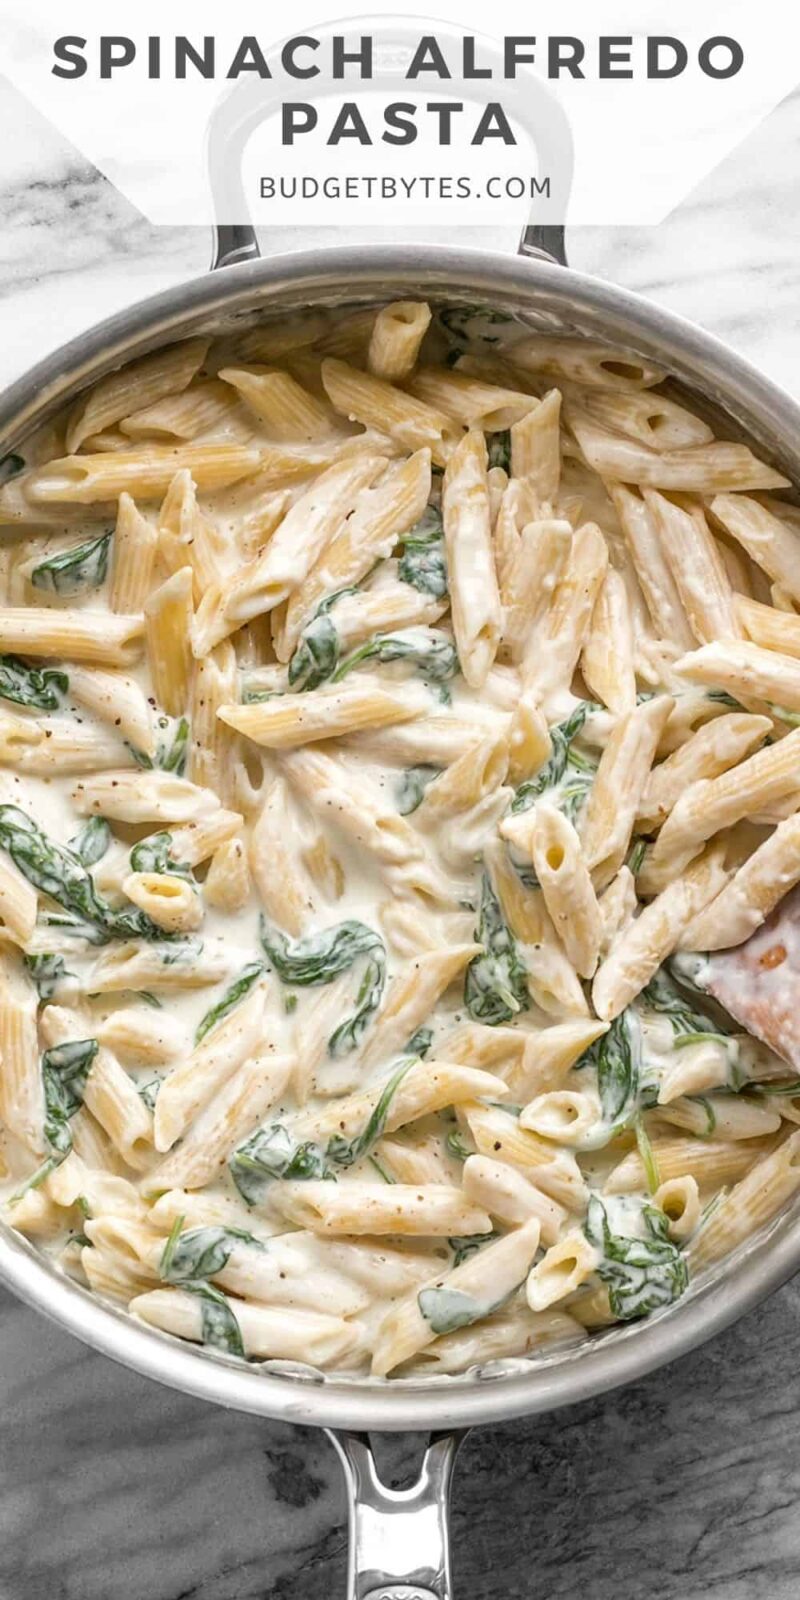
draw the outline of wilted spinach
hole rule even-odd
[[[685,1257],[668,1236],[668,1219],[653,1205],[643,1204],[641,1216],[645,1237],[631,1237],[612,1233],[606,1209],[599,1197],[593,1194],[589,1202],[585,1231],[589,1242],[602,1252],[603,1258],[596,1271],[607,1289],[612,1312],[621,1321],[633,1320],[671,1303],[684,1293],[688,1285],[688,1271]]]
[[[224,1019],[251,990],[264,972],[264,964],[260,962],[252,962],[243,969],[238,979],[230,986],[217,1004],[209,1009],[198,1024],[195,1035],[195,1044],[199,1044],[208,1032]]]
[[[0,655],[0,697],[25,706],[48,711],[58,711],[69,688],[68,674],[60,670],[30,666],[14,655]]]
[[[401,580],[425,594],[437,599],[443,598],[448,593],[448,574],[441,512],[435,507],[429,506],[421,519],[405,537],[403,543],[403,552],[398,565],[398,575]]]
[[[31,583],[34,588],[62,595],[71,595],[100,587],[106,578],[113,529],[97,538],[59,553],[38,564],[31,572]]]
[[[395,787],[395,802],[400,815],[410,815],[419,807],[430,784],[440,774],[443,769],[432,764],[422,763],[404,770]]]
[[[570,821],[575,821],[583,805],[596,775],[596,764],[574,747],[574,743],[583,728],[588,714],[596,708],[592,702],[581,702],[564,722],[550,729],[552,749],[549,759],[535,776],[519,785],[511,805],[512,814],[526,811],[549,791],[556,791],[552,797],[556,805]]]
[[[515,938],[504,920],[499,902],[492,888],[488,875],[484,874],[476,939],[484,947],[482,954],[474,958],[467,968],[464,995],[469,1014],[476,1020],[494,1026],[506,1022],[529,1005],[526,971],[519,957]]]

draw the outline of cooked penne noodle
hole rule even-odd
[[[754,1160],[775,1146],[773,1136],[757,1143],[746,1141],[718,1141],[708,1138],[681,1138],[660,1134],[650,1140],[661,1183],[688,1175],[693,1176],[701,1190],[715,1189],[736,1181],[753,1166]],[[646,1177],[641,1155],[635,1150],[625,1156],[608,1177],[604,1192],[609,1195],[640,1193],[646,1186]]]
[[[461,670],[471,687],[479,688],[484,684],[495,656],[502,628],[502,615],[492,552],[490,511],[488,494],[486,446],[481,435],[472,429],[462,440],[452,454],[444,475],[442,490],[442,512],[446,545],[453,623]]]
[[[119,673],[104,672],[72,665],[69,672],[70,694],[83,706],[93,712],[104,722],[118,729],[120,738],[127,741],[146,757],[151,758],[156,754],[156,740],[152,713],[144,692],[135,680]],[[95,764],[102,767],[103,761],[99,758]]]
[[[592,1276],[601,1259],[600,1252],[588,1241],[584,1233],[574,1229],[551,1247],[537,1265],[533,1267],[527,1279],[526,1294],[529,1306],[535,1311],[542,1311],[575,1292]]]
[[[124,492],[120,494],[111,557],[110,605],[113,612],[125,614],[135,614],[142,611],[151,587],[158,535],[155,525],[140,513],[131,496]]]
[[[168,823],[186,823],[201,819],[208,813],[218,810],[216,795],[168,772],[125,772],[110,772],[85,778],[74,787],[72,798],[76,809],[83,815],[99,815],[129,823],[163,822]]]
[[[154,1115],[154,1135],[156,1150],[166,1152],[182,1136],[193,1119],[237,1068],[257,1052],[264,1039],[265,984],[260,981],[246,998],[198,1044],[189,1057],[169,1075],[159,1090]]]
[[[325,740],[333,736],[345,736],[365,729],[385,727],[424,714],[429,702],[427,692],[410,685],[394,692],[381,688],[379,680],[362,675],[342,689],[324,689],[306,694],[300,699],[295,695],[278,696],[263,702],[247,705],[222,705],[217,712],[223,723],[267,749],[294,749],[310,741]]]
[[[428,1186],[374,1183],[354,1180],[347,1184],[285,1181],[272,1187],[269,1198],[280,1214],[299,1225],[324,1234],[447,1237],[491,1233],[491,1221],[486,1213],[466,1201],[461,1190],[441,1184]]]
[[[166,1188],[178,1187],[193,1190],[214,1181],[239,1142],[244,1139],[267,1113],[286,1089],[295,1066],[293,1056],[266,1053],[253,1055],[232,1069],[227,1079],[193,1120],[185,1134],[147,1178],[147,1185],[156,1195]]]
[[[797,751],[800,746],[800,729],[783,739],[757,751],[737,766],[711,779],[698,779],[680,797],[660,832],[648,864],[648,872],[654,884],[660,884],[665,875],[678,873],[714,834],[746,817],[757,814],[776,801],[793,794],[796,788]]]
[[[738,870],[713,902],[696,917],[682,935],[681,948],[707,951],[731,948],[744,942],[766,919],[777,904],[800,879],[800,815],[794,814],[782,822]]]
[[[19,946],[27,945],[33,934],[37,918],[38,901],[36,890],[4,852],[0,857],[0,915],[3,931]],[[0,1070],[2,1063],[2,1050],[0,1046]]]
[[[247,903],[250,894],[251,880],[248,859],[243,841],[237,837],[224,842],[213,856],[204,882],[203,896],[206,903],[217,910],[230,913],[241,911]]]
[[[406,451],[429,448],[434,462],[440,466],[445,464],[458,432],[454,423],[440,410],[428,405],[382,379],[360,371],[340,360],[329,358],[322,362],[322,379],[326,393],[335,410],[349,419],[380,430]]]
[[[127,1165],[139,1170],[148,1164],[152,1156],[153,1126],[152,1115],[128,1074],[108,1048],[100,1047],[91,1062],[83,1091],[84,1105],[105,1132]],[[51,1004],[45,1007],[40,1020],[40,1030],[46,1045],[53,1046],[87,1038],[89,1025],[81,1015],[64,1007]]]
[[[255,472],[261,464],[262,451],[248,446],[230,444],[185,445],[175,449],[145,445],[136,450],[106,452],[101,454],[70,456],[35,470],[27,485],[27,492],[34,507],[65,503],[83,505],[114,500],[124,492],[145,500],[160,497],[166,492],[176,472],[188,470],[199,488],[210,490],[226,487]]]
[[[540,1190],[515,1168],[505,1163],[477,1154],[468,1157],[464,1164],[462,1183],[467,1197],[506,1225],[520,1225],[533,1218],[539,1222],[542,1244],[547,1245],[554,1243],[568,1216],[568,1212]]]
[[[171,395],[133,412],[121,420],[119,425],[126,446],[128,439],[172,438],[187,442],[200,438],[246,442],[252,437],[252,430],[228,385],[218,379],[194,382],[181,394]]]
[[[472,943],[435,950],[428,950],[391,981],[368,1044],[362,1055],[363,1065],[370,1066],[401,1051],[434,1008],[439,998],[482,947]]]
[[[186,707],[191,661],[190,639],[192,623],[192,569],[185,566],[151,594],[145,604],[145,620],[148,663],[158,702],[170,715],[179,716]]]
[[[595,976],[592,992],[593,1003],[599,1016],[607,1021],[618,1015],[644,986],[669,954],[676,949],[684,931],[691,921],[723,888],[727,876],[719,851],[712,847],[654,899],[618,937]]]
[[[306,578],[326,545],[330,542],[354,508],[359,492],[372,483],[387,461],[385,457],[370,453],[333,463],[292,506],[276,528],[264,550],[226,582],[207,589],[198,609],[192,640],[195,655],[203,656],[216,644],[254,618],[274,609]]]
[[[699,506],[683,507],[656,491],[644,490],[644,500],[653,518],[666,560],[670,566],[691,630],[700,645],[718,639],[736,638],[741,632],[730,582],[720,553]]]
[[[675,671],[690,682],[725,690],[747,698],[756,697],[794,712],[800,710],[800,662],[795,656],[779,654],[774,648],[766,649],[749,641],[731,641],[726,639],[706,644],[675,662]]]
[[[586,416],[570,408],[569,421],[587,465],[603,478],[662,490],[709,495],[725,490],[763,489],[788,486],[788,479],[762,462],[743,444],[716,441],[680,449],[658,451],[600,427]]]
[[[634,638],[625,580],[613,567],[609,567],[598,593],[581,658],[583,676],[592,694],[610,710],[622,717],[633,710],[636,703],[636,684]]]
[[[555,389],[550,391],[522,417],[511,424],[511,467],[514,479],[522,479],[538,503],[552,505],[558,496],[561,474],[561,394]]]
[[[599,528],[589,521],[575,531],[566,566],[552,594],[547,612],[529,632],[521,668],[524,687],[535,691],[542,703],[559,691],[569,690],[580,655],[588,634],[594,606],[608,566],[608,549]]]
[[[504,389],[450,369],[427,367],[418,370],[408,385],[412,394],[433,408],[442,412],[467,428],[478,428],[487,433],[499,432],[509,429],[523,417],[537,407],[538,402],[535,396],[520,391]]]
[[[583,853],[597,887],[605,887],[619,871],[629,848],[633,827],[649,777],[658,742],[673,704],[670,696],[664,695],[642,703],[626,716],[619,719],[604,749],[582,818],[580,830]]]
[[[203,919],[203,902],[190,885],[172,873],[133,872],[123,880],[122,888],[125,895],[167,934],[192,932],[201,926]]]
[[[581,978],[591,978],[597,965],[602,931],[602,921],[597,900],[578,836],[572,824],[552,805],[540,800],[534,810],[535,824],[532,841],[532,858],[550,918],[569,958]]]
[[[144,621],[141,616],[108,616],[99,612],[54,610],[33,607],[21,608],[0,607],[0,649],[38,658],[72,659],[109,667],[124,667],[132,663],[140,653]]]
[[[796,1191],[800,1180],[800,1133],[795,1133],[774,1151],[755,1163],[751,1169],[709,1213],[705,1221],[701,1223],[690,1247],[690,1261],[694,1271],[701,1270],[732,1250],[756,1233]]]
[[[609,481],[605,485],[611,498],[657,636],[672,640],[685,648],[690,648],[694,640],[675,579],[656,529],[653,515],[642,497],[625,484]]]
[[[45,1104],[37,1038],[36,993],[9,959],[4,956],[0,989],[0,1121],[36,1158],[42,1157],[46,1144],[44,1130]]]
[[[187,388],[205,360],[209,340],[195,339],[183,342],[144,358],[100,381],[70,415],[66,436],[66,447],[70,453],[76,452],[90,435],[99,433],[116,423],[133,411],[153,404],[164,396],[176,394]]]
[[[437,1322],[440,1298],[444,1307],[454,1304],[463,1307],[463,1315],[479,1322],[513,1293],[524,1280],[538,1247],[540,1229],[537,1221],[532,1219],[485,1248],[485,1254],[481,1253],[435,1280],[429,1288],[391,1308],[378,1330],[372,1365],[373,1374],[384,1376],[434,1340],[443,1329]]]
[[[238,1299],[235,1304],[235,1314],[245,1355],[249,1358],[295,1360],[313,1366],[324,1367],[341,1362],[358,1344],[359,1328],[357,1323],[301,1308],[274,1308]],[[130,1303],[132,1314],[150,1325],[189,1340],[204,1343],[203,1312],[200,1300],[181,1288],[166,1288],[138,1294]]]
[[[503,642],[515,662],[523,660],[531,630],[539,626],[568,560],[573,540],[571,524],[565,520],[531,521],[522,529],[514,556],[509,563],[503,590],[504,617],[503,624]]]
[[[189,687],[188,710],[191,738],[187,764],[189,779],[200,787],[211,789],[224,802],[232,798],[234,785],[233,767],[236,741],[217,713],[222,705],[234,701],[238,691],[238,674],[235,651],[229,640],[224,640],[208,655],[191,663],[188,670]]]
[[[800,600],[800,557],[795,530],[789,521],[785,522],[771,510],[745,494],[718,493],[711,502],[711,512],[729,533],[740,543],[750,557],[773,581],[777,583],[795,600]],[[792,508],[786,507],[787,516]]]
[[[701,779],[713,778],[734,767],[746,756],[763,743],[770,732],[769,718],[733,712],[702,726],[675,751],[651,771],[640,804],[637,821],[648,832],[662,824],[689,785]]]
[[[374,564],[390,555],[396,541],[420,519],[427,505],[431,480],[429,451],[421,450],[403,462],[389,464],[377,483],[360,490],[352,513],[324,549],[305,579],[289,597],[284,622],[276,641],[276,652],[281,660],[288,660],[305,626],[326,596],[358,584]],[[336,620],[340,624],[340,614],[337,607]],[[351,628],[350,639],[356,642]]]
[[[281,442],[299,441],[310,442],[325,439],[337,431],[337,421],[332,412],[285,372],[259,369],[222,368],[219,377],[239,394],[248,408],[254,412],[268,437]]]
[[[431,308],[423,302],[399,301],[382,308],[375,317],[367,351],[367,366],[370,373],[391,383],[398,383],[409,377],[417,362],[421,345],[431,321]]]

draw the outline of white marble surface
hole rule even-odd
[[[800,1591],[800,1439],[796,1425],[799,1285],[789,1285],[710,1347],[632,1388],[544,1419],[482,1431],[466,1442],[458,1472],[452,1513],[458,1600],[565,1600],[579,1592],[598,1600],[789,1600]],[[152,1385],[85,1349],[0,1293],[0,1600],[328,1600],[344,1592],[344,1502],[338,1466],[322,1436],[224,1413]],[[795,94],[658,230],[585,231],[569,240],[572,262],[658,298],[725,338],[795,392],[800,388],[800,185],[800,94]],[[62,340],[133,300],[206,268],[209,246],[204,232],[151,229],[15,94],[0,87],[0,378],[5,382]],[[391,1442],[388,1472],[397,1478],[414,1460],[414,1441]],[[276,249],[309,242],[285,234],[263,243]]]

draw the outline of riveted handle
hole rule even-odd
[[[347,1600],[452,1600],[449,1555],[449,1495],[455,1456],[465,1434],[454,1432],[430,1437],[417,1479],[410,1487],[398,1490],[386,1486],[379,1477],[368,1435],[328,1430],[344,1469],[348,1495],[349,1555]]]
[[[277,50],[267,59],[272,78],[240,79],[214,109],[207,131],[208,178],[216,217],[212,269],[259,258],[260,251],[242,180],[242,161],[248,140],[258,126],[279,111],[281,95],[281,68]],[[503,110],[526,135],[536,155],[540,175],[549,180],[548,192],[538,193],[519,248],[521,253],[565,262],[562,227],[548,221],[554,214],[563,219],[572,184],[574,143],[567,113],[544,81],[527,73],[503,82]],[[369,30],[373,49],[372,77],[360,85],[361,95],[396,93],[409,99],[408,69],[419,43],[419,27],[411,21],[389,17]],[[483,58],[493,71],[490,79],[459,79],[457,75],[448,80],[447,96],[486,104],[497,97],[497,82],[503,79],[504,57],[496,40],[482,39]],[[338,21],[314,29],[315,36],[323,43],[333,33],[343,38],[343,49],[352,57],[361,43],[362,24],[345,27]],[[463,29],[440,23],[435,34],[448,60],[457,61],[463,48]],[[312,101],[335,93],[338,86],[322,74],[303,84],[304,99]],[[561,235],[560,249],[556,247],[556,236]]]

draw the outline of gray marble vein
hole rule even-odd
[[[800,1592],[800,1438],[795,1419],[800,1400],[797,1354],[800,1285],[794,1283],[706,1348],[622,1392],[540,1419],[480,1431],[469,1438],[459,1458],[453,1506],[454,1563],[458,1600],[642,1600],[789,1600]],[[147,1382],[90,1352],[0,1291],[0,1600],[327,1600],[344,1593],[346,1529],[342,1474],[322,1435],[217,1410]],[[787,99],[658,229],[574,230],[569,241],[574,265],[641,291],[710,328],[796,392],[800,385],[798,297],[800,93]],[[7,381],[66,338],[133,300],[206,269],[210,244],[203,230],[151,228],[17,93],[0,83],[0,377]],[[381,1440],[381,1461],[388,1480],[404,1481],[420,1453],[416,1440]],[[515,241],[502,231],[472,230],[464,241],[512,249]],[[307,245],[308,236],[285,230],[261,241],[265,250]]]

